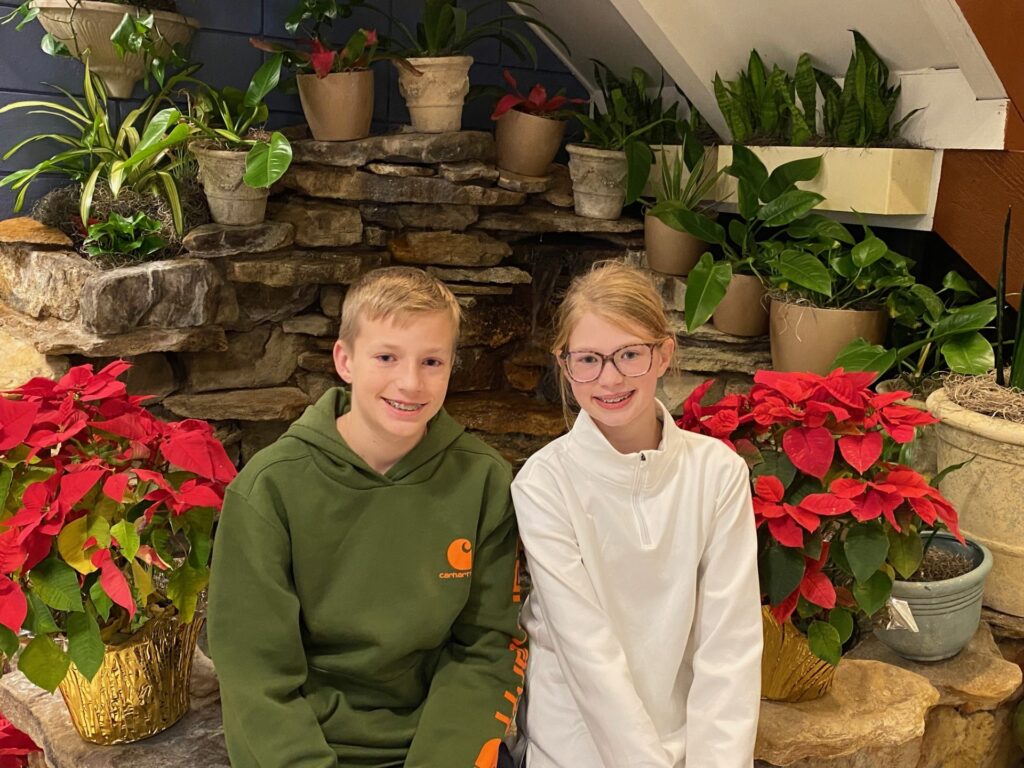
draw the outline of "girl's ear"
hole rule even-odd
[[[341,379],[351,385],[353,379],[351,366],[352,362],[352,356],[350,350],[346,349],[346,344],[339,339],[334,346],[332,354],[336,371]]]
[[[674,337],[669,337],[657,347],[659,354],[659,359],[657,369],[659,377],[663,376],[666,372],[671,364],[676,347],[676,343]]]

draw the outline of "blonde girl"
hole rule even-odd
[[[553,348],[563,381],[581,410],[570,432],[530,457],[511,489],[534,588],[521,619],[531,638],[526,700],[521,712],[528,768],[743,768],[751,767],[759,704],[761,633],[755,535],[747,469],[743,460],[718,440],[680,430],[655,396],[658,380],[669,367],[676,346],[661,301],[649,279],[636,269],[611,261],[574,280],[559,310]]]

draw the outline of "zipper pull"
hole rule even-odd
[[[645,463],[646,461],[646,456],[645,454],[641,452],[640,455],[640,460],[641,464]]]

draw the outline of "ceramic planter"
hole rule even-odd
[[[958,511],[961,529],[968,537],[991,550],[994,558],[993,568],[985,588],[984,603],[995,610],[1024,618],[1024,504],[1021,490],[1024,486],[1024,425],[972,412],[952,402],[941,388],[928,397],[927,405],[932,414],[941,420],[935,425],[938,467],[943,468],[972,459],[968,464],[949,474],[941,481],[940,490]]]
[[[302,107],[313,138],[318,141],[345,141],[369,137],[374,105],[374,82],[372,69],[331,73],[321,79],[314,74],[301,74],[296,77]]]
[[[253,225],[264,222],[269,189],[265,188],[258,189],[247,186],[243,181],[247,152],[240,150],[224,150],[201,144],[193,144],[190,148],[199,163],[199,175],[214,223],[233,225]]]
[[[992,553],[985,547],[969,540],[965,547],[950,534],[942,532],[937,535],[930,547],[963,555],[975,565],[972,571],[954,578],[931,582],[917,582],[895,581],[891,596],[907,601],[920,631],[874,629],[874,633],[880,641],[905,658],[917,661],[940,661],[956,655],[973,637],[980,622],[984,584],[993,564]]]
[[[915,215],[928,214],[930,209],[932,180],[935,169],[936,151],[927,149],[832,147],[751,146],[750,150],[761,159],[769,172],[780,165],[793,160],[822,156],[821,170],[815,180],[799,183],[800,188],[822,194],[826,199],[816,207],[821,210],[856,212],[862,214]],[[715,190],[717,200],[736,199],[736,179],[723,173]],[[720,146],[717,167],[720,171],[732,163],[732,147]]]
[[[811,652],[806,638],[788,619],[782,626],[776,622],[768,606],[762,606],[763,647],[761,669],[761,697],[773,701],[796,702],[813,700],[821,697],[832,688],[836,667],[820,659]]]
[[[782,371],[802,371],[826,375],[839,352],[853,340],[861,336],[871,344],[884,344],[888,318],[883,310],[859,310],[827,309],[772,300],[770,312],[770,341],[773,370]]]
[[[565,121],[530,114],[513,109],[505,113],[496,123],[495,134],[498,168],[525,176],[540,177],[545,176],[559,149],[566,129]]]
[[[626,195],[628,168],[625,152],[599,149],[570,143],[566,148],[569,154],[569,168],[573,186],[574,208],[577,215],[589,218],[610,220],[619,219]]]
[[[89,51],[89,67],[103,82],[109,96],[122,99],[131,97],[136,82],[144,75],[144,60],[142,54],[129,54],[122,58],[116,52],[111,42],[111,37],[127,12],[139,16],[146,16],[151,12],[134,6],[93,0],[33,0],[32,7],[40,10],[37,19],[45,30],[67,46],[72,56],[81,60],[83,51]],[[151,11],[161,40],[157,45],[157,52],[164,56],[170,53],[170,46],[177,44],[186,45],[200,25],[196,19],[180,14],[163,11]]]
[[[76,729],[85,741],[103,745],[123,744],[140,740],[164,731],[181,719],[189,708],[189,687],[194,651],[203,620],[198,617],[187,625],[176,618],[159,617],[150,620],[127,643],[106,647],[102,665],[91,681],[86,680],[72,663],[59,687]]]
[[[694,267],[703,253],[709,248],[708,244],[687,233],[673,229],[656,217],[648,214],[644,219],[645,246],[649,268],[661,273],[684,276]]]
[[[422,74],[416,75],[407,69],[396,64],[399,78],[399,88],[409,111],[413,130],[425,133],[439,133],[460,130],[464,100],[469,90],[468,73],[474,59],[470,56],[411,58],[406,61]]]
[[[769,321],[766,306],[765,288],[758,277],[751,275],[733,274],[725,295],[712,315],[712,320],[716,330],[736,336],[749,337],[763,336],[768,333]]]

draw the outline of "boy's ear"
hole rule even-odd
[[[333,358],[336,370],[340,378],[348,384],[352,383],[352,378],[351,364],[352,358],[350,352],[342,341],[338,340],[335,344],[333,350]]]

